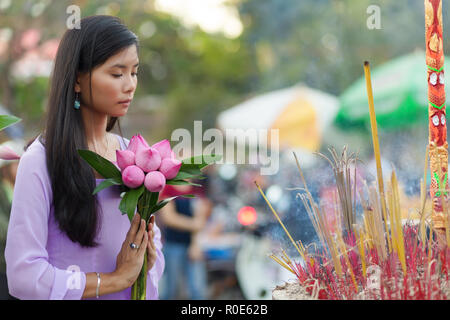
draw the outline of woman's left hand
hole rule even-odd
[[[154,237],[155,233],[153,229],[154,224],[155,216],[151,216],[148,226],[148,241],[149,239],[147,246],[147,272],[152,269],[156,261],[157,255],[155,242],[154,244]]]

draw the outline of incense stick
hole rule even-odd
[[[364,61],[364,69],[366,82],[366,86],[368,98],[370,120],[375,160],[376,160],[377,174],[378,185],[383,216],[385,224],[386,233],[390,233],[387,227],[387,221],[386,204],[384,192],[384,187],[382,171],[380,152],[379,142],[377,128],[376,118],[374,105],[372,88],[370,72],[370,65],[368,61]],[[388,243],[389,253],[392,250],[388,235]]]
[[[287,234],[294,246],[305,261],[306,261],[303,253],[299,248],[284,225],[276,212],[266,197],[264,193],[256,181],[254,181],[259,191],[263,197],[266,202],[269,206],[272,212],[275,216],[280,224],[283,228],[286,234]]]

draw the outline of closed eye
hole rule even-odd
[[[122,77],[124,75],[122,74],[112,74],[113,77],[118,78]],[[139,74],[137,73],[131,73],[132,76],[136,76]]]

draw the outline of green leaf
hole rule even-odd
[[[202,173],[198,164],[188,164],[182,163],[179,172],[182,172],[187,173],[193,175],[201,175]]]
[[[94,195],[100,191],[104,189],[113,185],[119,185],[122,183],[118,183],[117,180],[113,179],[107,179],[103,181],[94,189],[93,194]]]
[[[116,167],[113,163],[92,151],[79,149],[78,152],[81,157],[93,168],[101,175],[106,179],[114,179],[119,184],[123,184],[120,170]]]
[[[151,211],[151,214],[159,210],[169,203],[171,201],[178,197],[179,196],[174,196],[161,201],[154,206]]]
[[[123,214],[127,214],[130,221],[131,222],[133,218],[136,211],[137,205],[139,198],[142,194],[144,191],[144,185],[141,185],[139,188],[131,189],[125,193],[120,203],[119,208],[119,209],[122,213]]]
[[[168,185],[189,185],[201,187],[203,185],[198,184],[183,180],[167,180],[166,183]]]
[[[151,214],[161,209],[171,201],[179,197],[188,198],[195,198],[195,195],[189,194],[182,194],[184,195],[180,195],[168,198],[161,201],[151,210]]]
[[[188,184],[193,186],[202,187],[202,185],[200,184],[189,182],[188,183]]]
[[[2,130],[22,120],[22,119],[19,118],[11,115],[0,115],[0,130]]]
[[[182,180],[177,180],[173,179],[171,180],[167,180],[166,183],[168,185],[188,185],[189,183],[188,181]]]
[[[200,175],[194,175],[190,173],[186,172],[179,171],[176,177],[172,179],[176,180],[193,179],[201,179],[204,177]]]

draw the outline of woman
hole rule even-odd
[[[153,219],[145,232],[145,221],[136,215],[130,226],[128,218],[119,211],[120,191],[115,187],[106,188],[93,197],[92,192],[101,179],[77,153],[77,149],[89,149],[114,162],[117,149],[125,149],[128,142],[109,132],[120,118],[126,114],[137,85],[138,51],[138,40],[135,34],[128,30],[117,18],[108,16],[93,16],[81,19],[81,29],[67,30],[60,43],[52,76],[45,129],[41,135],[33,141],[21,158],[16,179],[5,253],[9,291],[11,295],[21,299],[131,299],[131,286],[137,278],[146,253],[148,257],[147,299],[156,299],[158,295],[157,287],[164,267],[164,260],[161,250],[160,232]]]

